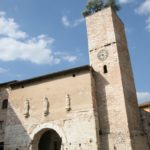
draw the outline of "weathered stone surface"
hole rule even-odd
[[[146,136],[143,136],[143,132],[141,124],[137,100],[136,93],[130,60],[123,24],[119,18],[111,8],[107,8],[102,11],[96,13],[90,16],[86,17],[86,21],[88,37],[89,54],[90,58],[90,63],[94,70],[94,75],[96,86],[96,98],[98,107],[98,111],[100,131],[100,150],[142,150],[149,150],[147,143]],[[99,59],[97,56],[102,50],[107,52],[108,59],[104,54],[105,59]]]

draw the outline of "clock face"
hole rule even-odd
[[[99,60],[104,61],[107,59],[108,55],[108,51],[106,50],[102,50],[98,52],[97,56]]]

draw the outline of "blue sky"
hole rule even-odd
[[[80,0],[76,1],[70,0],[66,0],[62,1],[58,0],[0,0],[0,83],[12,80],[20,80],[53,72],[65,69],[84,65],[89,63],[88,54],[87,39],[85,22],[82,16],[82,11],[84,8],[87,0]],[[141,102],[150,100],[150,59],[150,0],[119,0],[122,9],[118,13],[125,25],[129,49],[130,51],[136,86],[138,93],[139,101]]]

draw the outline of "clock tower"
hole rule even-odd
[[[136,91],[133,76],[127,44],[123,23],[111,7],[109,7],[104,9],[86,17],[86,20],[88,39],[89,54],[90,60],[90,64],[94,70],[95,88],[97,106],[95,109],[98,115],[99,125],[100,146],[100,150],[148,150],[148,147],[145,135],[144,135],[142,130],[140,117],[136,94]]]

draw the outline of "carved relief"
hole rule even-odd
[[[47,97],[44,97],[43,102],[43,108],[44,116],[47,116],[49,113],[49,102]]]
[[[70,111],[71,109],[71,102],[70,95],[68,93],[66,96],[66,108],[65,106],[66,111]]]
[[[24,115],[27,119],[29,116],[30,104],[29,99],[26,99],[24,103]]]

